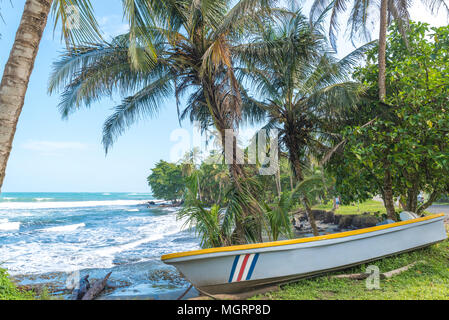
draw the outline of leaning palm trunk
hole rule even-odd
[[[302,194],[301,197],[301,201],[306,211],[309,223],[310,223],[314,236],[318,236],[319,234],[315,219],[315,218],[311,209],[310,204],[308,197],[304,194]],[[297,183],[302,182],[304,179],[300,162],[298,158],[294,156],[294,152],[290,152],[290,161],[293,166],[295,176],[296,180]]]
[[[24,103],[25,96],[30,78],[38,51],[39,45],[46,25],[49,12],[52,4],[52,0],[27,0],[21,20],[9,58],[5,67],[4,72],[0,86],[0,191],[4,180],[6,168],[18,122]]]
[[[220,132],[226,160],[228,164],[231,183],[239,195],[241,209],[235,218],[235,229],[232,236],[232,240],[233,244],[245,244],[250,240],[255,240],[259,242],[263,242],[262,235],[262,230],[261,225],[258,221],[261,213],[259,207],[255,198],[253,197],[254,191],[248,181],[242,164],[240,164],[238,155],[242,154],[242,150],[239,149],[237,145],[237,139],[233,136],[232,150],[232,154],[226,149],[225,136],[225,130],[219,126],[218,131]]]

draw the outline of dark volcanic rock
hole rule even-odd
[[[342,215],[336,214],[334,216],[334,224],[338,225],[340,221],[340,220],[342,217]]]
[[[334,212],[330,211],[328,212],[326,212],[326,213],[323,220],[324,223],[334,223],[335,219],[335,215]]]
[[[327,211],[321,210],[312,210],[312,213],[316,221],[317,220],[323,221],[325,218],[327,214]]]
[[[340,229],[347,228],[352,226],[352,223],[353,219],[358,215],[342,215],[340,219],[338,224]]]
[[[379,221],[375,216],[368,215],[364,214],[365,215],[359,215],[354,217],[352,221],[352,226],[355,228],[366,228],[375,226]]]
[[[323,223],[328,225],[331,224],[338,226],[338,229],[356,229],[372,227],[376,225],[379,222],[379,218],[369,213],[364,213],[361,215],[354,214],[350,215],[335,214],[331,211],[317,210],[312,210],[313,214],[317,222]],[[308,220],[306,212],[302,208],[295,213],[293,217],[292,222],[296,230],[303,230],[304,226],[308,224]]]

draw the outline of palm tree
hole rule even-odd
[[[182,172],[184,177],[189,177],[193,175],[195,175],[197,180],[197,184],[198,190],[199,200],[202,201],[202,196],[201,185],[200,181],[201,169],[196,167],[198,162],[201,158],[201,152],[198,147],[195,147],[184,155],[184,156],[180,161],[181,166],[182,164]]]
[[[254,40],[252,49],[246,49],[242,57],[248,64],[247,70],[242,70],[255,89],[260,101],[252,101],[266,112],[269,121],[265,128],[278,130],[280,145],[288,151],[288,156],[297,184],[304,181],[304,168],[308,166],[310,155],[322,153],[328,149],[329,143],[337,139],[331,133],[330,127],[338,118],[339,109],[352,107],[357,100],[358,84],[347,79],[350,68],[371,44],[361,47],[338,62],[328,48],[318,30],[323,16],[310,26],[305,16],[298,11],[290,17],[289,16],[275,24],[264,25],[262,33]],[[307,213],[314,234],[319,235],[311,209],[309,199],[305,193],[301,193],[301,201]],[[271,54],[261,54],[266,50]],[[263,44],[269,44],[268,48]]]
[[[224,147],[226,129],[237,129],[241,120],[246,117],[246,109],[242,107],[241,85],[235,76],[233,56],[235,47],[241,44],[242,30],[253,23],[267,11],[268,0],[241,0],[230,8],[231,0],[191,1],[145,1],[125,1],[127,16],[135,18],[130,19],[130,33],[119,37],[110,43],[102,43],[71,50],[56,63],[54,72],[51,77],[49,91],[54,92],[60,88],[64,90],[60,107],[63,116],[67,116],[82,105],[88,106],[94,101],[105,95],[109,95],[117,88],[123,95],[128,95],[105,122],[103,130],[103,143],[107,152],[117,138],[128,127],[143,116],[149,117],[156,116],[166,97],[176,96],[180,118],[189,118],[200,122],[203,130],[213,127],[217,131]],[[234,143],[234,156],[229,166],[229,171],[236,189],[246,201],[232,207],[236,210],[235,242],[244,243],[248,237],[255,238],[247,227],[252,216],[258,215],[256,200],[247,193],[251,188],[245,182],[246,177],[241,165],[234,160],[238,149]],[[180,111],[180,98],[188,94],[186,108]],[[154,60],[147,58],[153,53],[158,58]]]
[[[57,23],[61,22],[63,35],[67,43],[75,44],[81,41],[88,41],[97,40],[99,36],[98,26],[93,15],[89,0],[27,0],[24,9],[9,58],[6,64],[0,86],[0,191],[4,180],[6,168],[19,118],[22,110],[29,81],[34,65],[42,35],[47,24],[47,19],[51,9],[56,16],[55,28]],[[75,8],[68,5],[72,5],[78,8],[79,17],[76,28],[70,28],[70,9]]]
[[[329,35],[332,46],[336,49],[336,40],[339,29],[339,24],[338,20],[339,16],[345,12],[350,4],[352,6],[348,22],[348,29],[350,33],[351,40],[353,41],[359,37],[365,40],[369,40],[370,24],[379,19],[379,53],[378,57],[379,75],[378,81],[379,91],[379,100],[384,102],[386,95],[386,85],[385,81],[386,71],[386,40],[388,24],[394,20],[398,24],[405,41],[407,41],[406,33],[408,29],[409,15],[409,9],[413,3],[412,1],[393,0],[381,0],[377,1],[369,0],[314,0],[311,10],[311,19],[323,13],[324,11],[331,10],[331,14]],[[449,5],[446,0],[422,0],[422,3],[430,9],[433,14],[438,12],[441,6],[449,13]],[[373,13],[379,8],[379,17],[373,17]]]
[[[380,0],[380,7],[378,1],[352,0],[315,0],[311,9],[311,18],[331,9],[331,16],[329,34],[332,46],[336,48],[336,39],[339,28],[338,16],[347,10],[348,3],[352,6],[348,23],[348,27],[352,42],[359,37],[363,39],[369,39],[369,24],[376,21],[372,14],[379,8],[379,35],[378,58],[378,67],[379,71],[378,80],[378,87],[379,101],[384,102],[386,97],[386,41],[388,24],[395,20],[401,32],[405,42],[407,43],[407,33],[409,21],[409,9],[413,2],[411,1],[389,0]],[[384,188],[389,191],[385,193],[384,199],[388,214],[391,218],[395,216],[395,212],[393,195],[391,189],[392,180],[390,166],[387,161],[384,165],[386,174],[385,175]],[[449,6],[446,0],[422,0],[423,4],[428,7],[433,14],[437,13],[442,6],[449,14]]]

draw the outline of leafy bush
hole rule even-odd
[[[0,268],[0,300],[28,300],[33,299],[33,295],[32,292],[27,292],[19,290],[9,277],[9,275],[5,269]]]

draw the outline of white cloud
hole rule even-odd
[[[122,16],[116,15],[107,15],[109,16],[104,16],[98,19],[98,24],[99,22],[100,29],[103,33],[103,38],[104,36],[105,40],[109,40],[121,34],[123,34],[129,31],[129,24],[125,23],[121,17]]]

